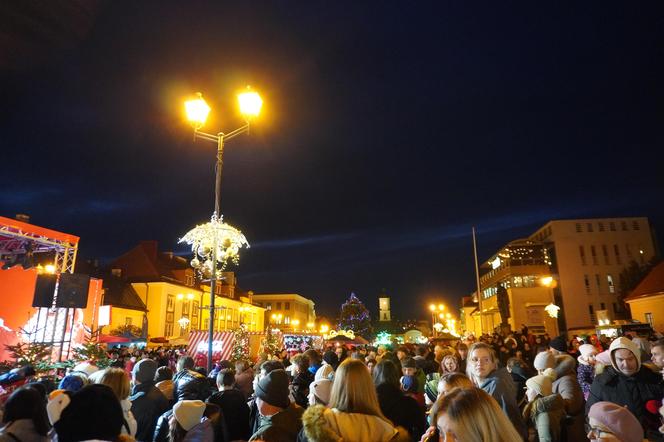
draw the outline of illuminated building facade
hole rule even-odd
[[[266,311],[266,320],[271,325],[285,332],[311,330],[315,330],[316,315],[315,312],[315,302],[298,294],[283,294],[273,293],[271,294],[253,294],[253,300],[262,306]]]

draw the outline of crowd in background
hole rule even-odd
[[[11,394],[3,405],[0,442],[61,441],[222,441],[311,441],[432,441],[487,442],[612,440],[630,442],[663,441],[664,339],[623,336],[613,340],[603,336],[565,338],[533,335],[525,328],[518,332],[471,337],[441,344],[364,347],[330,346],[321,350],[310,349],[296,354],[284,352],[269,358],[264,354],[257,363],[216,361],[208,374],[204,358],[192,358],[182,349],[130,350],[126,348],[110,352],[111,366],[103,370],[90,363],[79,364],[55,383],[37,378],[29,366],[0,375],[0,387],[20,379],[26,383]]]

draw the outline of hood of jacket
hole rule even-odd
[[[555,364],[554,370],[556,374],[556,379],[559,379],[566,375],[572,374],[575,375],[575,371],[576,363],[575,359],[571,356],[566,354],[555,356],[556,366]]]
[[[535,413],[549,412],[556,411],[564,411],[564,401],[559,394],[551,394],[551,395],[537,399],[534,404],[533,411]]]
[[[498,368],[490,373],[485,379],[480,382],[479,388],[490,391],[498,385],[502,383],[504,385],[513,385],[513,381],[510,373],[504,368]]]
[[[620,370],[617,366],[615,360],[615,351],[620,349],[624,349],[628,350],[633,353],[637,360],[637,371],[639,371],[641,367],[641,352],[639,346],[627,338],[623,337],[619,337],[612,342],[609,349],[610,358],[611,364],[616,371],[620,372]]]
[[[308,408],[303,415],[302,420],[305,434],[310,441],[321,442],[339,442],[343,441],[372,442],[399,440],[404,435],[386,420],[375,416],[358,413],[347,413],[317,405]]]

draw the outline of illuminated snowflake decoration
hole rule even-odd
[[[241,231],[223,222],[223,215],[219,220],[215,213],[212,217],[210,222],[197,226],[185,234],[178,242],[189,244],[194,255],[190,265],[204,278],[210,278],[213,272],[214,252],[216,243],[217,273],[218,279],[230,261],[237,265],[240,258],[239,254],[241,247],[249,248],[249,243]]]

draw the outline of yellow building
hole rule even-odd
[[[130,289],[147,308],[147,329],[149,338],[164,338],[184,342],[190,330],[208,330],[209,325],[210,289],[209,285],[201,285],[196,282],[194,270],[190,267],[187,259],[175,255],[171,252],[158,252],[156,241],[142,241],[139,245],[114,261],[111,265],[113,276],[129,284]],[[253,304],[250,293],[245,293],[237,288],[234,273],[226,272],[223,281],[216,286],[215,306],[215,331],[233,330],[242,323],[246,324],[249,331],[262,331],[264,327],[264,308]],[[111,329],[124,322],[130,324],[137,320],[136,313],[123,312],[112,315]]]
[[[648,323],[655,331],[664,332],[664,261],[653,268],[648,274],[631,293],[626,299],[631,311],[632,318],[643,323]]]
[[[480,284],[482,300],[480,314],[479,309],[466,315],[465,322],[475,328],[479,327],[476,321],[481,320],[483,333],[492,332],[501,326],[501,306],[499,301],[503,296],[506,301],[505,311],[508,317],[507,322],[512,330],[520,330],[525,323],[533,333],[540,334],[546,332],[553,337],[558,334],[557,320],[549,315],[544,308],[551,304],[555,304],[552,275],[550,266],[551,262],[544,244],[528,240],[516,240],[508,244],[481,266],[486,271],[480,278]]]
[[[546,243],[558,285],[557,289],[560,297],[561,323],[565,329],[586,328],[597,324],[597,314],[600,310],[610,319],[627,317],[618,298],[621,272],[632,261],[643,264],[649,261],[655,254],[655,248],[648,219],[644,217],[627,218],[579,219],[550,221],[535,232],[529,239]]]
[[[297,294],[253,294],[253,301],[265,308],[267,320],[271,325],[286,332],[312,330],[316,329],[315,323],[316,319],[315,309],[315,305],[313,301]]]

